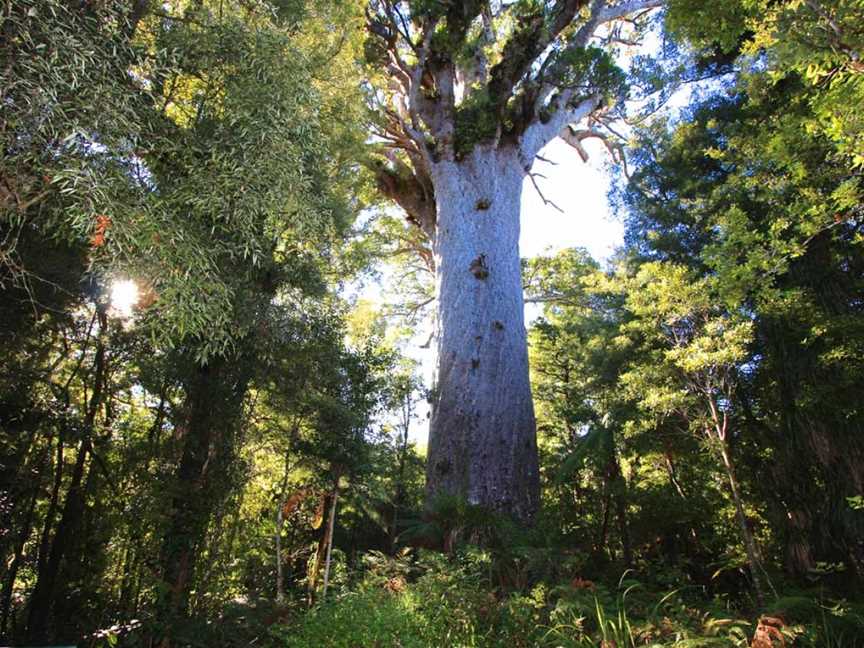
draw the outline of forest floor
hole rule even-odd
[[[259,614],[261,625],[249,623],[256,615],[246,608],[239,617],[246,626],[241,634],[255,632],[254,645],[272,648],[390,648],[463,647],[634,648],[638,646],[761,648],[856,648],[864,646],[864,603],[830,593],[824,584],[803,588],[776,581],[777,595],[769,595],[764,606],[757,606],[747,591],[743,574],[718,576],[713,588],[695,586],[677,569],[649,571],[627,570],[614,579],[612,565],[594,579],[562,575],[560,567],[567,562],[562,558],[554,569],[560,578],[536,578],[528,561],[500,565],[486,551],[470,550],[450,557],[425,552],[393,558],[376,552],[366,555],[363,569],[353,574],[337,569],[327,600],[310,607],[300,601],[275,613]]]

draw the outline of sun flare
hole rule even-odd
[[[133,309],[139,301],[139,291],[138,287],[134,281],[127,279],[113,281],[111,288],[111,306],[118,314],[124,317],[131,316]]]

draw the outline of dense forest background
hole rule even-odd
[[[371,134],[381,125],[380,95],[385,90],[364,2],[284,0],[107,1],[14,0],[0,11],[0,642],[16,645],[151,646],[864,646],[864,102],[864,4],[859,0],[675,0],[604,35],[616,81],[606,120],[590,133],[608,145],[614,210],[625,225],[625,245],[604,265],[579,248],[522,261],[525,298],[543,307],[527,332],[540,457],[541,509],[531,526],[453,496],[424,500],[424,447],[409,438],[428,390],[406,348],[435,291],[419,230],[388,204],[374,174],[387,156]],[[385,268],[398,279],[383,309],[349,296]],[[518,0],[508,20],[536,9],[534,0]]]

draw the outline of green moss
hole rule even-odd
[[[457,156],[463,156],[469,153],[476,144],[492,139],[496,133],[499,122],[495,104],[485,90],[474,90],[468,97],[456,110],[455,119],[455,139],[454,146]]]

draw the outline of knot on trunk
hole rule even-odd
[[[489,270],[486,264],[486,258],[485,254],[480,254],[477,258],[472,261],[469,267],[469,271],[473,274],[476,279],[481,280],[485,280],[489,274]]]
[[[489,209],[491,205],[491,200],[484,198],[479,200],[478,200],[475,206],[476,210],[480,211],[484,211]]]
[[[436,463],[435,468],[439,475],[445,475],[450,472],[451,464],[447,458],[440,460]]]

